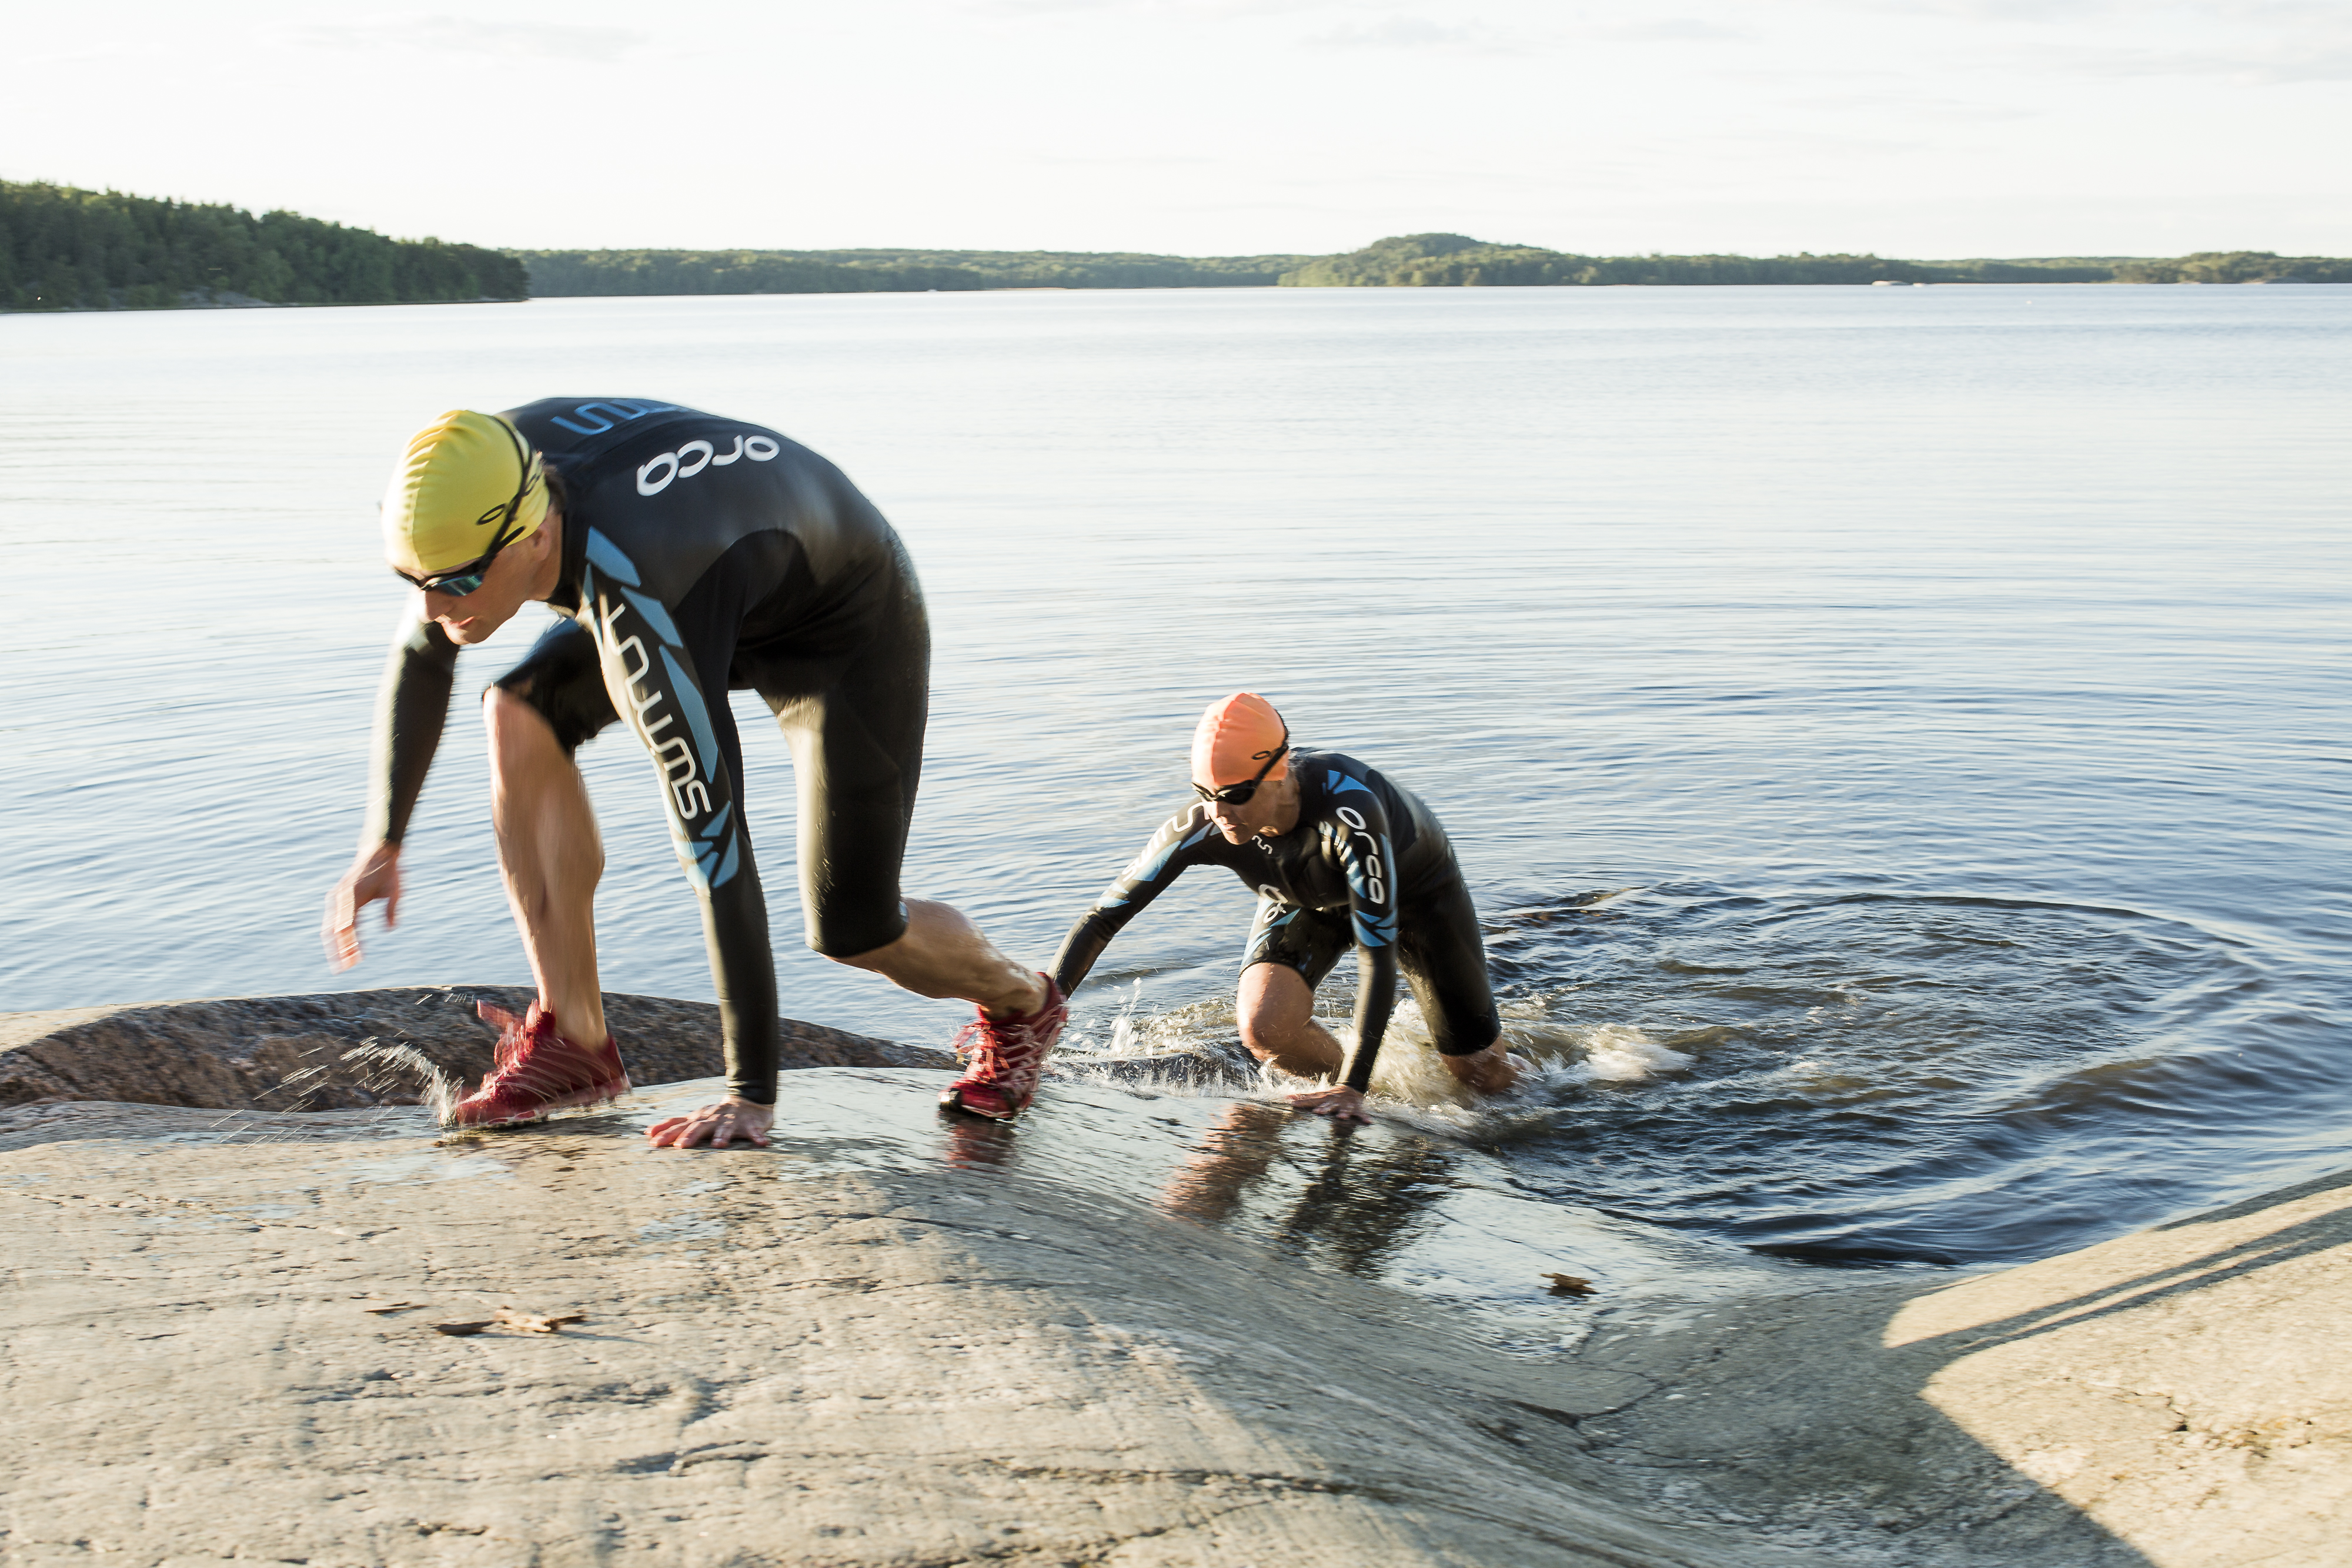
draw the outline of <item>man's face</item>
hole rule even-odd
[[[530,536],[500,550],[487,570],[482,586],[470,594],[457,596],[431,591],[423,591],[425,618],[439,622],[454,643],[464,646],[482,643],[512,618],[530,599],[538,568],[548,555],[551,530],[544,526]]]
[[[1238,844],[1262,833],[1275,831],[1284,806],[1296,786],[1293,780],[1286,779],[1264,782],[1246,803],[1236,805],[1213,799],[1204,803],[1210,818],[1229,842]]]

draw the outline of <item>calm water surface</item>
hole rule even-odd
[[[925,294],[0,319],[0,516],[16,616],[0,739],[0,1009],[525,977],[494,873],[478,716],[460,702],[412,841],[403,924],[339,980],[317,950],[316,912],[357,831],[375,672],[402,601],[376,550],[374,501],[405,434],[446,406],[503,407],[554,392],[651,395],[772,423],[842,462],[909,538],[938,632],[932,729],[908,886],[960,904],[1034,960],[1181,798],[1191,716],[1242,685],[1274,696],[1302,742],[1352,751],[1425,795],[1448,822],[1480,903],[1515,1039],[1547,1064],[1528,1093],[1474,1113],[1399,1083],[1385,1193],[1478,1180],[1700,1239],[1823,1262],[2004,1260],[2042,1254],[2341,1162],[2352,1142],[2346,824],[2352,288],[1943,288]],[[1238,882],[1197,875],[1129,928],[1080,999],[1080,1045],[1216,1050],[1250,900]],[[607,988],[708,996],[699,931],[635,743],[617,731],[583,753],[611,857],[600,909]],[[786,750],[744,702],[750,780],[788,1012],[855,1030],[940,1043],[961,1019],[799,951]],[[502,669],[541,623],[535,610],[460,672],[466,690]],[[1212,1133],[1234,1144],[1322,1137],[1248,1123]]]

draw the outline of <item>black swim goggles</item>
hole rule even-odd
[[[541,471],[541,459],[533,452],[525,457],[521,482],[513,497],[501,507],[485,513],[480,522],[487,525],[495,517],[499,524],[488,550],[476,559],[442,572],[415,577],[394,567],[394,574],[423,591],[463,598],[479,590],[494,559],[500,551],[522,534],[514,525],[517,511]]]
[[[1213,789],[1195,782],[1192,787],[1202,801],[1236,806],[1244,805],[1251,800],[1273,767],[1288,754],[1286,728],[1282,742],[1266,756],[1266,761],[1252,779],[1234,785]]]
[[[498,554],[519,535],[507,532],[503,528],[488,552],[475,560],[446,571],[420,578],[394,568],[395,574],[421,591],[455,597],[465,597],[479,590],[483,585],[488,570]]]

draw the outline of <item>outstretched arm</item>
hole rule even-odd
[[[445,727],[458,651],[438,622],[420,619],[403,629],[389,653],[379,690],[371,766],[373,793],[362,844],[401,845]]]
[[[1291,1096],[1293,1105],[1344,1122],[1367,1120],[1360,1109],[1393,1008],[1396,975],[1396,890],[1389,828],[1377,797],[1368,790],[1349,790],[1326,828],[1349,887],[1349,915],[1359,956],[1359,984],[1354,1022],[1356,1042],[1336,1087]]]
[[[395,924],[401,886],[398,862],[401,844],[443,733],[458,649],[437,623],[421,619],[403,624],[389,653],[380,685],[370,771],[372,789],[368,811],[355,861],[329,895],[322,934],[334,968],[347,969],[362,956],[358,933],[359,913],[373,902],[383,902],[387,928]]]
[[[1075,992],[1116,934],[1175,880],[1215,835],[1216,829],[1199,807],[1178,813],[1161,825],[1150,842],[1068,931],[1055,961],[1055,978],[1066,996]]]

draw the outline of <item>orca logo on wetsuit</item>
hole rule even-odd
[[[675,451],[662,453],[636,469],[636,489],[641,496],[656,496],[677,479],[690,478],[709,466],[727,466],[747,456],[755,462],[767,462],[777,456],[782,449],[777,443],[763,436],[737,435],[732,451],[719,456],[710,441],[698,439],[685,444]],[[657,469],[662,472],[657,479],[653,476]]]
[[[1370,904],[1386,903],[1384,873],[1380,853],[1380,840],[1374,838],[1370,848],[1364,851],[1361,865],[1363,882],[1357,889]],[[1369,824],[1365,818],[1351,808],[1341,805],[1335,813],[1346,825],[1359,832],[1369,832]]]

